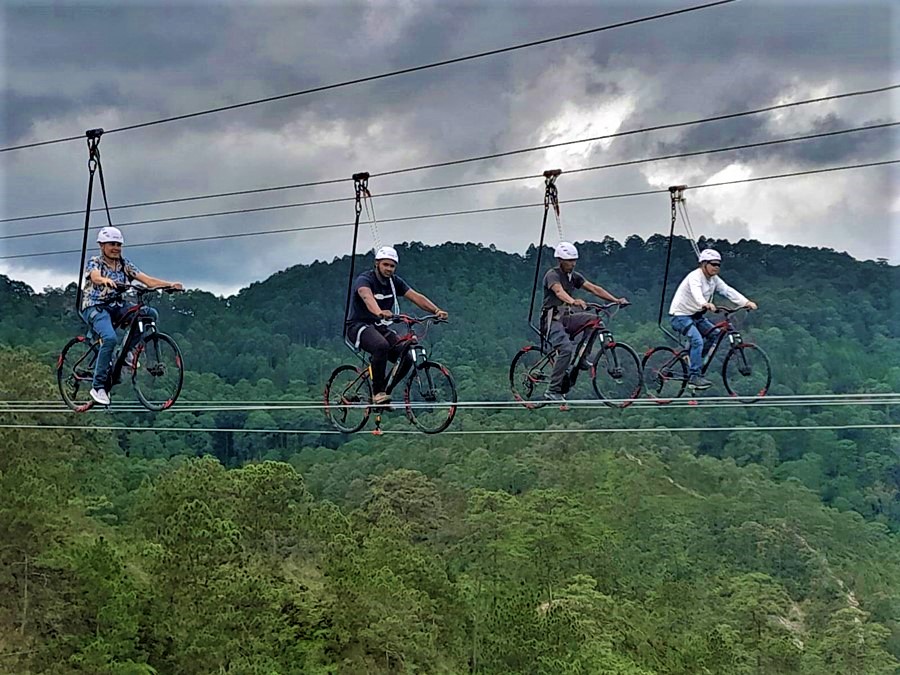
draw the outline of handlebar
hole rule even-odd
[[[741,311],[753,311],[747,306],[740,307],[717,307],[714,313],[718,314],[722,314],[726,316],[726,317]]]
[[[408,325],[412,325],[424,323],[430,321],[434,323],[448,323],[448,319],[441,319],[436,314],[432,314],[416,317],[405,314],[396,314],[387,319],[392,323],[404,323]]]
[[[172,286],[158,286],[153,288],[131,284],[116,284],[116,292],[121,294],[130,291],[134,291],[140,295],[156,291],[160,291],[168,293],[184,292],[184,289],[179,289]]]
[[[587,308],[594,311],[603,311],[608,312],[612,308],[620,309],[628,306],[632,303],[626,301],[622,303],[615,302],[611,302],[606,304],[592,303],[587,303]]]

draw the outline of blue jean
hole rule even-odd
[[[690,338],[690,368],[689,373],[691,377],[700,375],[705,347],[711,347],[720,331],[714,327],[713,323],[704,317],[696,318],[688,316],[671,316],[670,321],[673,328],[680,334]]]
[[[106,388],[113,355],[118,342],[118,337],[113,323],[119,320],[134,305],[96,305],[83,310],[82,317],[96,337],[100,338],[101,343],[94,373],[92,385],[94,389]],[[158,319],[158,312],[153,307],[144,307],[140,312],[140,317]],[[134,346],[130,344],[126,346],[126,351]]]

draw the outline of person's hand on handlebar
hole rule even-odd
[[[717,312],[717,308],[714,303],[710,302],[706,302],[702,307],[703,307],[703,309],[713,312]]]
[[[394,315],[392,311],[388,310],[380,310],[378,314],[379,317],[383,319],[390,319],[394,317]]]
[[[448,312],[445,311],[440,309],[436,309],[434,313],[436,316],[438,320],[444,321],[448,319]]]
[[[758,305],[754,302],[752,300],[748,300],[746,304],[744,306],[749,310],[756,310],[758,309]]]
[[[629,305],[630,301],[626,298],[624,297],[620,297],[615,300],[615,301],[618,305],[622,306]]]
[[[571,306],[579,307],[581,309],[587,309],[588,305],[586,301],[580,298],[574,298]]]

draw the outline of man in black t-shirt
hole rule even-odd
[[[345,336],[355,346],[371,354],[372,380],[374,394],[373,403],[381,405],[390,402],[390,393],[386,389],[386,368],[388,360],[396,361],[402,351],[397,334],[389,328],[385,320],[399,313],[399,297],[405,297],[422,310],[435,314],[442,319],[447,319],[448,313],[440,309],[424,295],[413,290],[401,277],[394,275],[399,261],[397,251],[391,246],[383,246],[376,252],[374,268],[359,275],[353,285],[350,309],[345,328]],[[394,382],[401,382],[409,367],[410,363],[402,363]]]
[[[575,348],[572,338],[585,323],[593,318],[593,314],[585,312],[575,313],[571,311],[571,307],[587,308],[585,300],[573,298],[572,294],[575,289],[582,289],[602,299],[622,304],[628,302],[624,297],[618,299],[601,287],[590,282],[582,275],[574,270],[578,256],[578,251],[574,245],[568,242],[560,242],[555,249],[555,257],[558,265],[547,272],[543,281],[543,300],[541,318],[541,328],[546,340],[559,351],[551,377],[551,382],[544,398],[553,401],[565,401],[565,392],[568,388],[566,380],[566,372],[569,367]]]

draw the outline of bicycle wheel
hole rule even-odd
[[[134,350],[134,368],[132,374],[132,383],[139,401],[150,411],[162,411],[171,407],[179,395],[183,385],[184,371],[182,356],[177,344],[170,336],[160,333],[152,333],[140,340]]]
[[[642,372],[639,358],[631,346],[623,343],[616,343],[613,347],[603,349],[592,367],[592,382],[595,393],[607,405],[611,407],[624,408],[630,405],[634,400],[640,396],[642,388]]]
[[[555,362],[554,354],[546,355],[537,346],[529,345],[521,349],[512,360],[509,371],[510,388],[515,399],[531,409],[539,407],[545,403],[543,396],[549,386],[551,373]]]
[[[98,348],[84,337],[80,336],[70,340],[63,349],[58,359],[57,368],[57,378],[59,391],[64,402],[69,408],[77,412],[87,411],[95,404],[89,393],[92,386],[93,374],[98,352]]]
[[[404,396],[407,417],[411,423],[427,434],[434,434],[445,430],[453,420],[456,411],[457,395],[455,384],[448,370],[440,364],[426,360],[421,366],[414,369],[407,381]]]
[[[365,426],[371,413],[370,403],[373,396],[371,381],[367,376],[365,370],[361,371],[352,365],[343,365],[333,371],[326,385],[324,394],[325,400],[325,413],[331,424],[338,430],[345,433],[355,433]]]
[[[744,403],[751,403],[765,396],[771,383],[771,369],[769,360],[763,349],[751,343],[742,343],[731,348],[728,353],[723,364],[722,373],[724,384],[729,394],[738,398]]]
[[[688,375],[687,357],[669,347],[655,347],[646,353],[642,361],[642,377],[644,388],[648,395],[659,403],[664,404],[682,395],[687,385]]]

